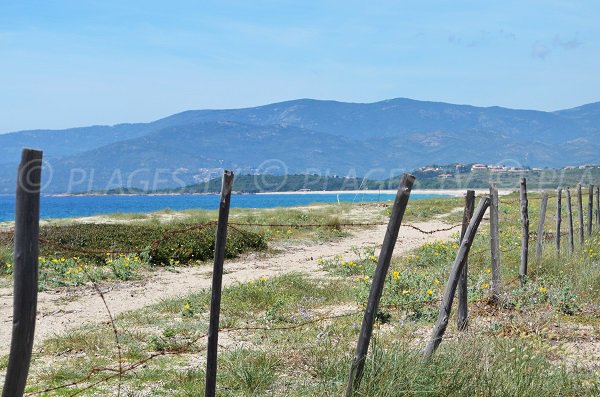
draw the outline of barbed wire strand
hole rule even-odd
[[[50,388],[29,393],[27,395],[32,396],[68,388],[77,387],[90,380],[96,374],[103,372],[114,372],[114,373],[86,386],[82,389],[76,391],[68,396],[73,397],[98,385],[109,381],[116,378],[121,379],[122,375],[138,368],[142,365],[158,357],[169,355],[185,354],[188,348],[202,339],[207,337],[209,333],[205,333],[194,338],[185,345],[175,350],[169,350],[153,353],[146,357],[126,367],[119,365],[118,369],[107,367],[95,367],[89,370],[86,376],[78,380]],[[298,323],[286,326],[258,326],[236,327],[228,327],[219,329],[219,333],[226,333],[240,331],[283,331],[300,328],[320,322],[352,316],[363,313],[362,309],[350,312],[328,316],[324,316]],[[204,351],[203,347],[200,351]]]

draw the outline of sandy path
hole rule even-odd
[[[353,247],[381,246],[385,232],[385,225],[367,229],[355,230],[350,236],[331,242],[280,245],[281,253],[268,256],[253,254],[225,263],[226,273],[223,279],[224,285],[291,272],[304,272],[312,274],[320,274],[320,269],[317,260],[342,255],[347,261],[354,258]],[[152,273],[143,281],[106,284],[101,287],[110,310],[115,315],[159,302],[161,299],[177,297],[193,291],[210,287],[211,266],[179,268],[177,272],[162,270]],[[39,298],[36,337],[36,344],[47,338],[83,324],[108,320],[106,309],[98,294],[91,288],[79,288],[72,291],[59,290],[40,293]],[[405,227],[401,228],[396,249],[396,254],[404,253],[428,241],[447,238],[458,229],[430,234],[423,234],[413,229]],[[11,329],[12,305],[12,289],[4,288],[0,290],[0,342],[0,355],[8,352]],[[413,224],[424,230],[447,228],[449,226],[438,220]]]

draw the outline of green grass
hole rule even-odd
[[[178,266],[201,265],[211,260],[214,254],[215,226],[195,227],[208,222],[216,221],[217,211],[189,210],[174,214],[170,209],[151,214],[129,214],[121,213],[105,216],[121,223],[77,223],[65,219],[41,227],[40,290],[83,285],[91,280],[129,280],[139,278],[154,266]],[[231,209],[230,223],[247,223],[267,226],[234,226],[229,227],[225,258],[234,258],[244,253],[266,251],[270,242],[286,241],[293,242],[315,241],[322,242],[346,236],[349,232],[340,224],[350,222],[346,217],[353,207],[345,205],[310,206],[302,208],[252,209]],[[12,233],[3,231],[0,235],[0,287],[9,285],[12,272]],[[174,215],[174,220],[168,222],[158,221],[162,215]],[[322,227],[302,227],[307,224],[322,224]],[[268,226],[270,224],[288,224],[292,226]]]
[[[446,198],[434,198],[423,200],[417,200],[411,201],[406,210],[404,220],[410,222],[428,221],[435,217],[439,217],[441,221],[453,224],[460,223],[462,220],[462,211],[458,212],[452,212],[455,208],[464,207],[464,199],[460,197],[448,197]],[[389,216],[391,210],[390,206],[386,212]]]
[[[438,310],[439,300],[457,249],[458,235],[447,241],[433,241],[393,260],[386,283],[363,380],[357,396],[594,396],[600,394],[600,370],[589,347],[585,347],[599,331],[598,312],[600,305],[600,234],[593,235],[572,254],[554,252],[552,240],[546,243],[541,259],[534,256],[534,239],[531,244],[529,275],[525,287],[520,287],[517,279],[520,253],[519,211],[513,195],[500,200],[502,293],[499,307],[491,306],[488,301],[491,278],[487,226],[482,225],[472,248],[469,260],[469,293],[470,327],[468,332],[459,335],[452,319],[445,339],[430,362],[423,361],[422,354]],[[357,248],[352,256],[321,260],[319,265],[331,275],[325,279],[293,274],[241,283],[226,287],[223,292],[219,357],[218,393],[224,396],[320,396],[343,395],[351,361],[376,260],[373,250]],[[116,319],[125,368],[155,354],[159,355],[122,376],[126,395],[181,396],[203,396],[203,364],[210,291],[202,291],[121,315]],[[110,325],[104,323],[87,326],[45,341],[35,356],[28,390],[33,391],[76,381],[90,374],[92,382],[114,373],[118,355]],[[81,395],[115,395],[117,380],[113,379],[85,391]],[[531,230],[536,230],[539,201],[531,194]],[[423,220],[441,210],[427,210],[426,203],[412,215]],[[448,209],[455,208],[460,200],[448,198],[434,205]],[[77,387],[46,394],[70,396]],[[572,345],[582,345],[580,352],[572,352]],[[298,214],[285,214],[290,220]],[[554,227],[548,220],[547,231]]]
[[[354,285],[350,279],[346,282],[317,280],[294,274],[236,285],[224,290],[222,326],[218,386],[220,396],[301,395],[327,396],[343,394],[361,317],[359,313],[303,325],[305,321],[323,316],[323,310],[342,304],[352,306]],[[551,340],[542,335],[505,334],[505,328],[521,326],[538,320],[530,316],[522,317],[515,311],[512,318],[496,315],[495,324],[485,326],[458,339],[452,338],[443,343],[431,362],[423,362],[421,350],[431,324],[423,319],[402,321],[394,314],[388,325],[378,323],[358,396],[474,396],[541,396],[591,396],[599,391],[600,379],[587,367],[565,367]],[[205,339],[197,339],[206,332],[209,290],[180,299],[171,300],[117,317],[125,367],[156,353],[164,354],[149,361],[135,371],[123,375],[123,382],[127,390],[135,395],[146,393],[158,396],[202,396],[204,374],[199,360],[203,355]],[[91,373],[93,382],[111,374],[101,368],[116,368],[117,354],[110,325],[104,324],[90,326],[46,341],[35,358],[29,392],[79,380]],[[116,390],[116,379],[85,390],[82,395],[97,395]],[[49,395],[69,395],[78,388],[69,388]]]

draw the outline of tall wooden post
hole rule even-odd
[[[499,234],[499,205],[498,190],[496,185],[493,183],[490,187],[490,196],[491,200],[490,205],[490,238],[491,260],[491,267],[492,281],[490,290],[491,294],[491,298],[493,302],[497,302],[500,294],[500,257]]]
[[[526,178],[521,178],[520,187],[521,220],[522,226],[521,252],[520,273],[519,272],[521,287],[525,284],[528,268],[529,233],[528,201],[527,194]]]
[[[36,323],[38,280],[40,193],[42,158],[42,152],[30,149],[24,149],[18,171],[16,194],[16,201],[14,243],[13,303],[12,335],[10,351],[2,397],[21,397],[24,392],[28,376],[32,353]]]
[[[490,197],[483,197],[480,201],[470,222],[460,246],[446,285],[437,321],[432,331],[432,335],[424,353],[426,358],[430,358],[441,342],[446,329],[451,312],[452,304],[462,267],[465,262],[465,257],[467,257],[478,227],[488,206],[490,205]]]
[[[599,228],[600,226],[600,186],[596,186],[596,206],[595,204],[596,209],[595,214],[596,212],[596,223]]]
[[[593,212],[594,188],[594,186],[590,184],[589,186],[588,197],[588,220],[587,229],[588,235],[589,237],[592,233],[593,217],[594,219]]]
[[[391,216],[389,221],[373,279],[367,304],[364,315],[361,329],[354,357],[352,363],[346,393],[346,397],[351,397],[358,388],[362,378],[366,358],[369,346],[379,302],[383,291],[384,284],[398,236],[399,230],[408,202],[415,179],[414,175],[404,174],[400,183],[392,210]]]
[[[567,209],[567,230],[570,248],[571,255],[574,251],[574,233],[573,222],[572,205],[570,189],[568,188],[566,189]]]
[[[560,253],[561,228],[562,218],[561,220],[562,214],[561,215],[562,210],[561,206],[562,196],[562,190],[560,187],[557,189],[556,220],[556,249],[557,253]]]
[[[210,315],[208,333],[207,360],[205,390],[205,397],[215,397],[216,391],[217,360],[218,337],[222,286],[223,266],[224,262],[228,220],[234,175],[232,171],[224,171],[221,193],[218,222],[216,233],[213,274],[211,294]]]
[[[578,184],[577,187],[578,209],[579,227],[578,226],[579,234],[579,242],[582,246],[584,243],[584,223],[583,208],[582,189],[581,184]]]
[[[544,226],[546,214],[548,199],[548,192],[544,191],[541,196],[540,211],[540,216],[539,220],[536,247],[536,256],[541,259],[543,246],[544,236]]]
[[[468,269],[468,257],[465,257],[460,276],[458,287],[457,329],[461,331],[467,329],[468,321],[468,287],[467,283]],[[461,243],[467,228],[473,215],[475,200],[475,194],[474,190],[467,190],[465,198],[465,204],[460,239]]]

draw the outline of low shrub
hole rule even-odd
[[[214,257],[214,251],[216,228],[215,226],[210,226],[205,228],[178,233],[167,236],[162,240],[149,248],[149,262],[154,265],[176,265],[209,260]],[[245,252],[252,251],[259,251],[267,248],[266,238],[261,234],[245,231],[238,229],[229,229],[227,239],[225,253],[225,258],[233,258]]]
[[[107,253],[115,254],[119,253],[137,255],[143,258],[151,265],[183,265],[211,259],[214,253],[216,226],[211,225],[195,230],[190,230],[188,225],[170,224],[166,225],[156,224],[72,224],[74,225],[46,226],[40,229],[40,255],[49,258],[81,258],[83,262],[99,265],[107,265]],[[263,234],[229,228],[226,247],[226,258],[232,258],[248,251],[264,250],[267,246],[267,239]],[[0,260],[5,268],[11,254],[4,255],[4,250],[8,253],[12,252],[12,236],[4,232],[0,237]],[[128,277],[119,270],[117,278]]]

